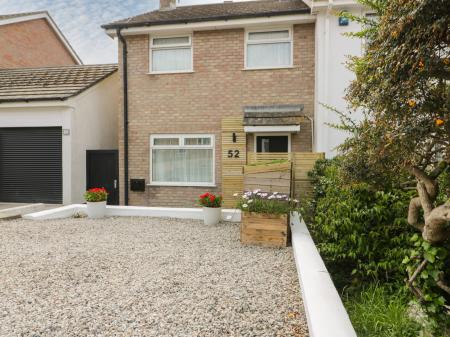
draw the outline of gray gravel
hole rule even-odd
[[[209,228],[199,221],[143,218],[112,218],[99,220],[73,219],[42,221],[14,220],[0,222],[0,336],[66,337],[73,336],[156,336],[160,337],[171,336],[189,337],[194,336],[307,336],[306,325],[291,248],[277,249],[240,246],[239,240],[239,226],[235,224],[220,224]]]

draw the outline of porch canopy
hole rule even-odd
[[[301,103],[298,105],[283,105],[261,106],[248,106],[244,107],[244,121],[243,119],[244,130],[246,133],[267,132],[286,132],[295,133],[300,131],[300,123],[304,117],[303,111],[304,107]]]

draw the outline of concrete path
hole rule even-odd
[[[58,204],[51,204],[35,203],[31,204],[17,203],[0,203],[0,219],[10,219],[19,218],[23,215],[35,212],[37,212],[62,206]]]

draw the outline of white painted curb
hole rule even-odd
[[[199,220],[203,219],[202,208],[177,208],[155,207],[125,206],[107,206],[106,216],[133,217],[133,216],[142,217],[159,217],[168,218],[191,219],[195,219]],[[78,213],[82,214],[86,214],[86,205],[82,204],[75,204],[25,215],[22,217],[30,220],[39,220],[65,218],[72,217]],[[241,214],[240,210],[232,209],[222,209],[222,218],[224,221],[235,222],[240,222],[241,218]]]
[[[13,217],[19,217],[23,215],[31,212],[35,212],[45,207],[46,206],[42,203],[37,203],[33,204],[25,205],[13,207],[0,210],[0,219],[5,219]]]
[[[291,216],[292,243],[302,294],[303,301],[306,312],[310,337],[357,337],[356,333],[353,327],[340,297],[336,289],[321,257],[304,222],[298,213],[294,212]]]

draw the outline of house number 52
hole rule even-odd
[[[240,151],[238,150],[228,150],[228,158],[239,158]]]

